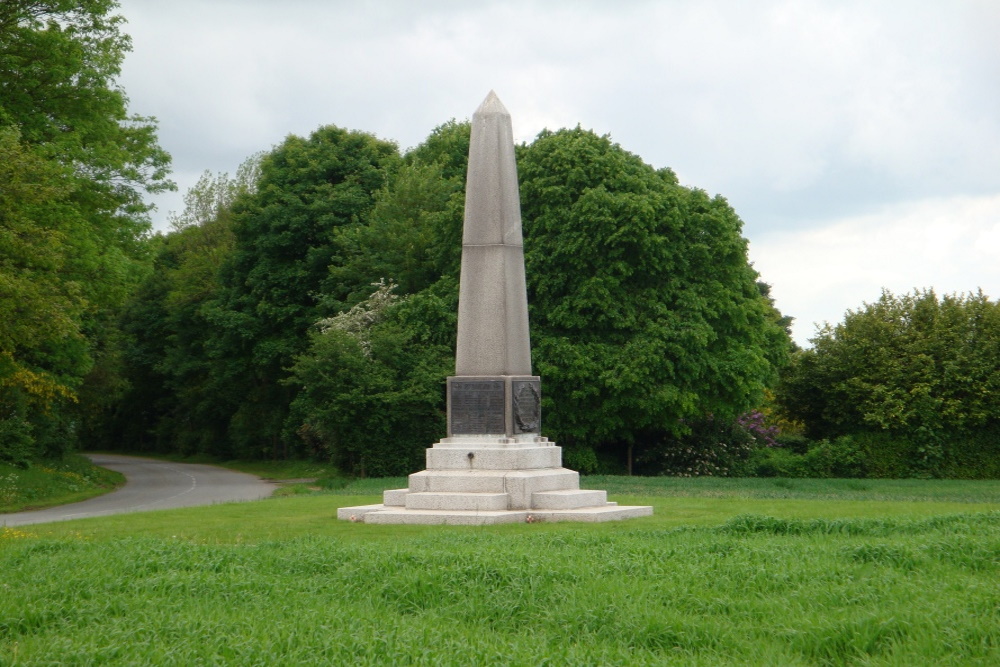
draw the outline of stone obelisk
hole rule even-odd
[[[448,378],[448,435],[503,436],[502,441],[521,440],[525,434],[537,435],[540,427],[540,380],[531,375],[530,341],[518,183],[510,115],[492,90],[473,116],[468,167],[461,267],[455,376]]]
[[[486,524],[525,521],[608,521],[652,514],[651,506],[621,507],[607,501],[605,491],[579,489],[579,473],[561,467],[561,448],[541,436],[540,379],[532,374],[519,194],[510,114],[492,90],[473,116],[468,169],[463,237],[455,376],[447,378],[448,435],[427,451],[427,469],[410,475],[408,488],[385,491],[382,504],[338,509],[338,518],[369,523],[411,523]]]

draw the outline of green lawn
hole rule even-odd
[[[1000,485],[994,483],[896,482],[831,480],[734,480],[636,480],[605,478],[584,484],[646,495],[612,496],[621,502],[653,504],[655,516],[611,524],[525,524],[485,527],[372,526],[335,521],[336,507],[376,501],[375,490],[399,485],[400,480],[366,480],[334,492],[0,530],[0,664],[258,664],[577,665],[581,664],[1000,665]]]

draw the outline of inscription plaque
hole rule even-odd
[[[512,384],[512,396],[514,429],[515,433],[538,433],[540,429],[540,382],[536,380],[514,380]]]
[[[504,382],[500,380],[484,380],[480,381],[451,381],[451,431],[456,434],[505,434],[505,415]]]

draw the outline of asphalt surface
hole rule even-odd
[[[208,465],[167,462],[137,457],[105,454],[87,455],[97,465],[123,473],[128,481],[117,491],[77,503],[44,509],[0,515],[0,526],[16,526],[126,513],[262,499],[271,495],[276,486],[255,476]]]

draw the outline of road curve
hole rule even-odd
[[[97,465],[123,473],[127,480],[125,485],[117,491],[77,503],[44,509],[0,515],[0,526],[16,526],[124,513],[204,505],[227,502],[257,500],[270,496],[276,485],[252,475],[208,465],[170,462],[130,456],[103,454],[92,454],[88,457]]]

